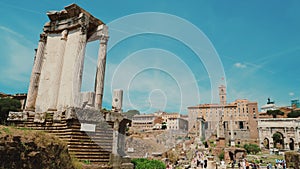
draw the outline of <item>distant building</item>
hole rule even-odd
[[[274,101],[271,102],[269,97],[268,100],[267,104],[266,104],[262,106],[261,107],[261,113],[265,113],[269,110],[275,110],[279,108],[276,106]]]
[[[167,123],[167,119],[172,118],[180,118],[181,115],[178,113],[171,113],[163,112],[161,115],[161,116],[165,123],[166,121]]]
[[[170,113],[159,111],[152,114],[148,114],[134,115],[132,121],[131,127],[136,130],[147,130],[158,129],[162,129],[163,122],[164,123],[165,123],[167,127],[166,129],[179,130],[188,130],[188,125],[187,116],[185,115],[181,115],[178,113]]]
[[[296,100],[291,100],[291,106],[293,109],[300,108],[300,106],[299,99],[294,99]]]
[[[134,115],[132,120],[132,124],[131,124],[133,128],[135,128],[139,130],[146,130],[153,129],[153,128],[155,125],[155,119],[158,117],[152,114],[145,114],[143,115]]]
[[[258,137],[256,117],[258,113],[258,109],[257,102],[252,102],[245,99],[239,99],[231,103],[227,104],[226,99],[226,87],[222,85],[219,89],[220,104],[201,104],[194,106],[188,107],[189,125],[189,131],[190,131],[197,127],[197,119],[202,118],[205,120],[206,126],[206,131],[205,136],[210,136],[210,135],[218,133],[218,137],[225,137],[229,143],[229,139],[233,134],[235,140],[238,144],[246,140],[256,141]],[[233,121],[232,125],[232,129],[231,131],[230,121]]]
[[[167,125],[167,129],[170,130],[183,130],[187,131],[188,129],[188,121],[184,119],[176,117],[171,117],[167,119],[166,123]]]

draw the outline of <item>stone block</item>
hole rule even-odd
[[[27,112],[9,112],[9,114],[7,120],[10,121],[26,121],[28,117]]]
[[[46,112],[38,113],[39,112],[35,113],[34,120],[35,123],[44,123],[46,118]]]
[[[75,111],[75,108],[70,108],[66,109],[65,115],[67,120],[72,119],[77,119]]]
[[[64,112],[60,111],[56,111],[55,113],[54,111],[53,118],[53,122],[61,122],[62,117],[62,113]]]
[[[134,167],[135,166],[131,163],[122,163],[121,168],[122,169],[133,169]]]

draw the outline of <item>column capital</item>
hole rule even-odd
[[[104,34],[103,33],[100,37],[100,44],[107,44],[109,37],[110,36],[108,36]]]
[[[47,34],[44,32],[40,34],[40,38],[39,42],[46,42],[47,38]]]

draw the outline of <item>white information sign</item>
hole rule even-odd
[[[81,123],[81,126],[80,131],[95,132],[96,128],[96,125],[95,124]]]

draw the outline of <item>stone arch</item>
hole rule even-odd
[[[274,148],[283,149],[285,148],[284,143],[284,138],[285,138],[283,134],[281,132],[277,131],[276,132],[272,134],[273,144]]]
[[[270,142],[269,138],[266,137],[263,141],[264,148],[269,149],[270,147]]]
[[[295,142],[293,138],[288,139],[290,140],[289,145],[290,150],[294,150],[295,148]]]

